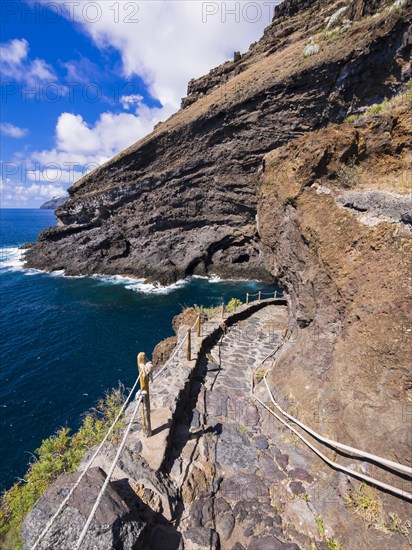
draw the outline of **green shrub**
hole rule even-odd
[[[360,182],[362,174],[362,169],[356,163],[356,157],[352,157],[352,159],[346,164],[341,166],[337,173],[338,182],[342,186],[346,188],[352,188],[356,186]]]
[[[207,317],[211,317],[217,313],[221,312],[221,306],[209,307],[209,308],[201,306],[195,305],[194,304],[193,308],[199,315],[203,315]],[[235,310],[235,309],[243,304],[239,299],[232,298],[225,307],[225,311],[230,312]]]
[[[371,106],[370,108],[365,111],[365,115],[368,116],[372,116],[378,114],[379,114],[388,106],[388,102],[387,101],[383,101],[382,103]]]
[[[352,123],[356,121],[358,117],[358,115],[354,114],[347,116],[344,120],[345,123]]]
[[[227,305],[225,309],[229,312],[232,311],[236,310],[235,309],[243,304],[240,300],[233,298],[232,298]]]
[[[196,312],[198,315],[202,315],[202,317],[211,317],[217,313],[221,310],[221,307],[217,306],[213,306],[208,308],[202,306],[194,305],[193,308]]]
[[[23,547],[20,532],[23,521],[38,499],[51,484],[61,475],[75,472],[87,450],[101,442],[109,427],[115,419],[124,401],[123,386],[116,390],[107,393],[94,409],[84,417],[81,426],[76,434],[70,435],[70,428],[61,428],[52,436],[42,441],[41,445],[35,452],[36,458],[30,465],[25,477],[1,495],[0,506],[0,546],[5,550],[17,550]],[[121,420],[113,431],[112,437],[117,439],[119,430],[122,426]]]

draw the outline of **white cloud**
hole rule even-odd
[[[102,0],[90,3],[68,3],[63,0],[54,3],[67,18],[80,24],[84,31],[104,53],[112,47],[120,53],[123,74],[125,78],[141,77],[154,98],[159,100],[162,107],[150,108],[141,103],[139,90],[119,98],[126,112],[118,114],[104,111],[93,125],[78,114],[65,112],[59,116],[56,126],[55,146],[49,150],[35,151],[30,157],[26,177],[31,184],[7,184],[9,196],[20,202],[51,198],[64,192],[64,186],[75,181],[83,175],[85,168],[93,168],[108,160],[121,150],[148,134],[156,123],[167,118],[179,108],[181,98],[185,96],[188,81],[207,73],[211,68],[233,57],[233,51],[246,51],[251,43],[260,37],[264,28],[270,23],[276,1],[251,2],[247,1],[207,2],[160,0],[153,2],[131,2],[124,0],[112,3]],[[29,60],[29,43],[24,39],[16,39],[2,46],[1,70],[4,76],[29,83],[45,80],[53,81],[57,78],[52,68],[42,59]],[[86,73],[90,78],[90,67],[84,70],[85,65],[83,61],[66,63],[67,77],[82,80]]]
[[[0,44],[1,62],[10,65],[18,65],[22,63],[24,59],[28,56],[29,46],[27,40],[23,39],[15,39],[11,40],[7,43]]]
[[[60,7],[71,20],[75,19],[92,38],[96,45],[103,50],[113,46],[120,53],[125,76],[130,77],[137,74],[144,79],[154,97],[160,100],[163,105],[170,105],[178,109],[181,97],[186,94],[187,83],[191,78],[200,76],[206,73],[213,67],[232,57],[235,50],[246,51],[250,43],[260,38],[264,28],[270,23],[274,8],[278,1],[255,2],[251,1],[206,2],[159,0],[155,2],[130,2],[122,0],[113,4],[102,0],[93,3],[93,9],[79,3],[68,4],[60,0]]]
[[[129,110],[131,106],[135,105],[139,105],[141,104],[143,100],[143,96],[142,96],[138,94],[133,94],[129,95],[125,95],[121,96],[120,101],[122,103],[123,107],[125,110]]]
[[[52,67],[43,60],[38,58],[31,60],[29,58],[29,44],[25,38],[9,40],[9,42],[0,44],[0,73],[4,79],[10,79],[19,82],[23,82],[32,85],[42,82],[54,82],[57,78]]]
[[[2,208],[11,207],[15,207],[38,206],[54,197],[66,196],[66,190],[61,186],[50,184],[38,184],[34,183],[28,186],[18,183],[13,182],[9,179],[4,180],[0,180],[0,204]]]
[[[24,137],[29,133],[28,129],[25,128],[21,128],[9,123],[0,123],[0,132],[5,135],[11,137],[16,138],[20,138]]]
[[[31,156],[31,161],[42,166],[49,165],[49,172],[56,168],[62,172],[62,181],[66,181],[70,172],[69,182],[73,183],[83,175],[84,167],[92,169],[105,162],[122,150],[149,133],[156,123],[168,117],[173,111],[169,108],[151,108],[139,103],[134,113],[124,113],[116,114],[109,112],[102,113],[94,125],[88,124],[81,115],[66,112],[59,116],[56,127],[56,145],[53,149],[34,152]]]

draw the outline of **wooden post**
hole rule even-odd
[[[250,304],[249,303],[249,293],[247,293],[246,296],[246,305]]]
[[[224,318],[225,306],[226,305],[222,304],[221,312],[221,316],[222,320]]]
[[[262,302],[261,301],[261,291],[259,291],[258,296],[258,303]]]
[[[277,292],[275,289],[274,294],[274,299],[278,298],[277,297]]]
[[[142,402],[143,406],[142,415],[142,420],[143,432],[146,437],[150,437],[152,434],[151,426],[150,409],[149,380],[148,373],[146,369],[147,360],[145,352],[139,352],[137,360],[138,365],[140,380],[140,388],[142,392],[145,392],[143,396]]]
[[[187,344],[186,353],[186,357],[188,361],[191,361],[191,331],[190,327],[187,331]]]
[[[197,321],[197,336],[200,337],[201,335],[201,319],[200,314]]]

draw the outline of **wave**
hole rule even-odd
[[[168,294],[174,291],[187,285],[189,281],[187,280],[182,280],[169,285],[161,285],[157,283],[146,283],[143,281],[136,282],[136,283],[131,285],[127,285],[126,288],[137,292],[141,292],[147,294]]]
[[[189,279],[181,280],[169,285],[162,285],[159,283],[146,283],[144,279],[139,279],[131,277],[118,275],[99,275],[97,274],[90,277],[111,284],[124,285],[126,289],[145,294],[167,294],[185,286],[189,283]]]
[[[232,282],[236,283],[240,282],[262,284],[258,279],[250,279],[238,277],[236,278],[225,278],[223,279],[217,275],[204,276],[202,275],[191,275],[188,279],[200,279],[205,280],[212,284],[221,283],[228,283]]]
[[[0,270],[5,271],[24,271],[24,250],[17,247],[2,247],[0,254]]]
[[[86,276],[66,276],[64,270],[59,271],[47,272],[47,271],[34,268],[24,268],[24,261],[25,250],[18,247],[3,247],[0,251],[0,272],[23,272],[24,275],[28,276],[32,276],[41,274],[53,277],[78,278],[83,278]]]
[[[127,289],[136,292],[147,294],[167,294],[188,284],[189,280],[182,280],[170,285],[162,285],[158,283],[146,283],[144,279],[139,279],[131,277],[119,275],[104,275],[100,274],[88,275],[66,275],[64,270],[49,272],[42,270],[30,268],[24,268],[24,256],[25,250],[18,247],[11,247],[9,248],[2,248],[0,252],[0,272],[22,272],[28,276],[32,276],[40,274],[46,275],[52,277],[60,277],[70,279],[83,279],[88,277],[108,284],[122,285]]]
[[[199,279],[204,280],[211,284],[231,281],[229,280],[223,280],[217,275],[208,276],[194,275],[169,285],[162,285],[159,283],[147,283],[144,279],[122,275],[105,275],[101,274],[85,275],[66,275],[64,270],[50,272],[32,268],[24,268],[24,258],[25,250],[18,247],[1,248],[0,267],[0,272],[5,271],[19,271],[24,273],[24,275],[31,276],[41,274],[53,277],[61,277],[69,279],[78,279],[91,278],[104,283],[124,286],[128,290],[144,294],[154,294],[163,295],[168,294],[189,284],[193,280]]]
[[[210,276],[196,275],[192,275],[188,278],[191,279],[199,279],[208,281],[210,283],[218,283],[222,281],[222,280],[219,276],[215,275]]]

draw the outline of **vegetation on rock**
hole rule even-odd
[[[1,547],[5,550],[16,550],[22,547],[20,531],[24,518],[47,488],[61,475],[75,472],[87,450],[101,442],[109,427],[115,419],[124,401],[124,389],[121,385],[119,388],[107,393],[104,399],[100,400],[96,407],[90,412],[86,414],[78,431],[70,436],[70,428],[62,427],[52,436],[44,440],[41,445],[35,452],[35,457],[23,479],[16,483],[8,490],[2,494],[0,505],[0,537]],[[120,420],[113,432],[111,437],[115,442],[119,430],[123,426]]]

